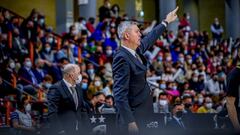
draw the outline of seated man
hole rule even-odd
[[[173,105],[172,114],[172,118],[167,122],[166,126],[168,129],[172,129],[177,130],[175,129],[181,130],[186,129],[184,122],[182,121],[184,106],[182,103],[176,103]]]

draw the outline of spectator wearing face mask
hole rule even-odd
[[[77,22],[74,23],[76,24],[74,24],[76,28],[76,32],[80,34],[82,34],[82,31],[86,31],[89,37],[91,34],[88,30],[86,26],[86,19],[83,17],[79,17]]]
[[[173,105],[172,114],[172,119],[168,121],[166,125],[167,129],[171,130],[170,131],[174,129],[174,132],[176,132],[176,130],[182,130],[186,129],[186,127],[184,123],[182,118],[183,116],[184,105],[180,103],[176,103]]]
[[[105,100],[105,104],[100,108],[100,112],[102,113],[106,113],[104,114],[109,113],[116,113],[116,109],[114,101],[114,97],[111,95],[107,95],[109,96],[106,96]]]
[[[153,109],[154,113],[169,113],[169,102],[167,98],[167,94],[165,92],[161,92],[163,93],[160,93],[158,98],[158,102],[153,103]]]
[[[153,92],[153,96],[156,100],[157,103],[158,101],[159,97],[158,99],[160,93],[164,92],[166,89],[166,82],[164,80],[160,80],[159,83],[159,88],[155,88]]]
[[[183,94],[182,102],[184,106],[185,110],[183,110],[187,113],[192,113],[192,108],[193,104],[192,97],[190,95],[186,94],[184,96]]]
[[[114,54],[113,50],[111,46],[107,46],[105,51],[107,59],[105,63],[108,62],[112,63],[113,59],[113,54]]]
[[[220,90],[218,79],[218,77],[215,73],[210,80],[206,83],[206,90],[211,94],[215,96],[218,96],[219,95],[221,91]]]
[[[170,82],[168,86],[168,90],[167,88],[166,93],[174,97],[178,97],[180,94],[178,88],[178,86],[176,82]]]
[[[89,86],[88,87],[89,83],[88,80],[89,82],[88,77],[85,72],[85,75],[83,72],[82,83],[81,81],[81,86],[83,93],[83,97],[86,102],[88,100],[87,93]]]
[[[195,113],[196,113],[199,108],[203,105],[204,99],[203,95],[201,94],[197,94],[199,95],[196,95],[194,99],[194,103],[192,107],[192,112]]]
[[[55,62],[55,60],[54,55],[55,51],[53,51],[51,45],[48,43],[47,42],[43,48],[43,50],[41,50],[40,54],[41,58],[50,62]]]
[[[103,89],[103,85],[100,77],[99,76],[95,76],[94,80],[90,83],[88,91],[87,90],[88,99],[91,99],[95,93],[101,91]]]
[[[197,113],[216,113],[216,112],[213,108],[213,103],[211,98],[209,97],[205,97],[203,105],[197,110]]]
[[[10,59],[7,61],[6,67],[1,73],[3,79],[12,84],[13,82],[13,78],[16,74],[17,73],[16,70],[16,64],[14,60]],[[6,91],[2,92],[8,95],[9,94],[17,94],[15,93],[19,92],[10,85],[6,85]]]
[[[52,76],[47,74],[48,75],[44,76],[42,84],[42,88],[44,88],[47,92],[52,85],[53,81],[53,80]]]
[[[36,76],[34,75],[32,66],[33,66],[31,61],[30,58],[25,58],[24,62],[24,66],[19,69],[18,73],[21,78],[24,78],[22,79],[21,79],[20,83],[25,86],[25,85],[29,85],[29,81],[31,83],[34,85],[37,85],[38,84]],[[24,81],[27,80],[28,82]]]
[[[38,58],[40,59],[35,60],[35,68],[33,70],[34,76],[36,77],[38,84],[42,83],[43,79],[48,73],[48,71],[44,68],[45,64],[45,60]]]
[[[220,41],[222,37],[223,31],[224,31],[222,26],[221,26],[217,17],[216,19],[215,17],[214,22],[211,26],[211,27],[212,36],[213,40],[215,46],[219,41],[220,43]]]
[[[96,92],[88,103],[88,105],[90,108],[89,113],[92,114],[96,114],[100,113],[100,110],[99,109],[104,105],[105,101],[105,97],[104,93],[100,92]]]
[[[17,103],[17,109],[13,112],[12,112],[10,117],[11,119],[11,124],[13,129],[12,132],[16,133],[14,134],[27,135],[34,134],[35,128],[35,123],[32,118],[30,114],[31,114],[31,105],[28,100],[27,97],[23,97],[21,101]]]
[[[87,64],[87,73],[89,77],[89,80],[92,81],[94,80],[95,76],[95,69],[93,64],[92,63],[88,63],[90,64]]]
[[[106,81],[106,83],[105,87],[101,90],[106,96],[111,95],[113,95],[112,88],[113,82],[112,78],[108,78]]]
[[[192,77],[189,82],[190,86],[190,89],[196,90],[198,86],[198,74],[196,73],[194,73],[193,72]]]

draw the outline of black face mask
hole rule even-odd
[[[96,108],[100,107],[104,104],[103,103],[97,102],[96,104]]]
[[[192,105],[191,103],[188,103],[184,104],[185,108],[189,109]]]
[[[177,111],[176,114],[177,119],[178,118],[182,118],[183,114],[183,111]]]

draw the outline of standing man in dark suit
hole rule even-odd
[[[150,95],[150,88],[146,80],[147,65],[147,61],[143,54],[151,47],[166,28],[168,24],[174,21],[177,17],[176,13],[178,9],[178,7],[168,14],[166,18],[162,23],[157,26],[148,34],[141,40],[141,34],[139,29],[135,23],[127,21],[121,23],[118,27],[118,34],[121,41],[121,47],[119,48],[114,56],[113,65],[113,77],[114,81],[113,88],[114,96],[116,103],[117,111],[117,115],[118,125],[123,129],[120,131],[127,131],[127,130],[131,133],[139,133],[139,129],[141,130],[144,128],[140,127],[144,121],[143,120],[148,118],[149,113],[153,112],[152,103],[152,99]]]
[[[84,134],[85,130],[87,129],[84,129],[85,122],[83,125],[83,120],[84,122],[87,117],[86,116],[86,104],[83,99],[83,96],[80,84],[82,77],[80,73],[80,69],[78,65],[72,64],[66,64],[63,70],[63,79],[55,84],[51,87],[50,88],[47,97],[48,101],[49,121],[50,119],[51,130],[53,130],[55,134],[58,133],[65,133],[71,135],[78,134]]]

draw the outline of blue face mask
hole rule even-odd
[[[46,83],[45,86],[48,90],[52,85],[51,83]]]
[[[90,74],[94,74],[94,69],[89,69],[86,71]]]
[[[81,86],[83,90],[86,90],[88,88],[88,84],[86,83],[82,83],[82,86]]]
[[[166,84],[160,84],[160,89],[166,89]]]

